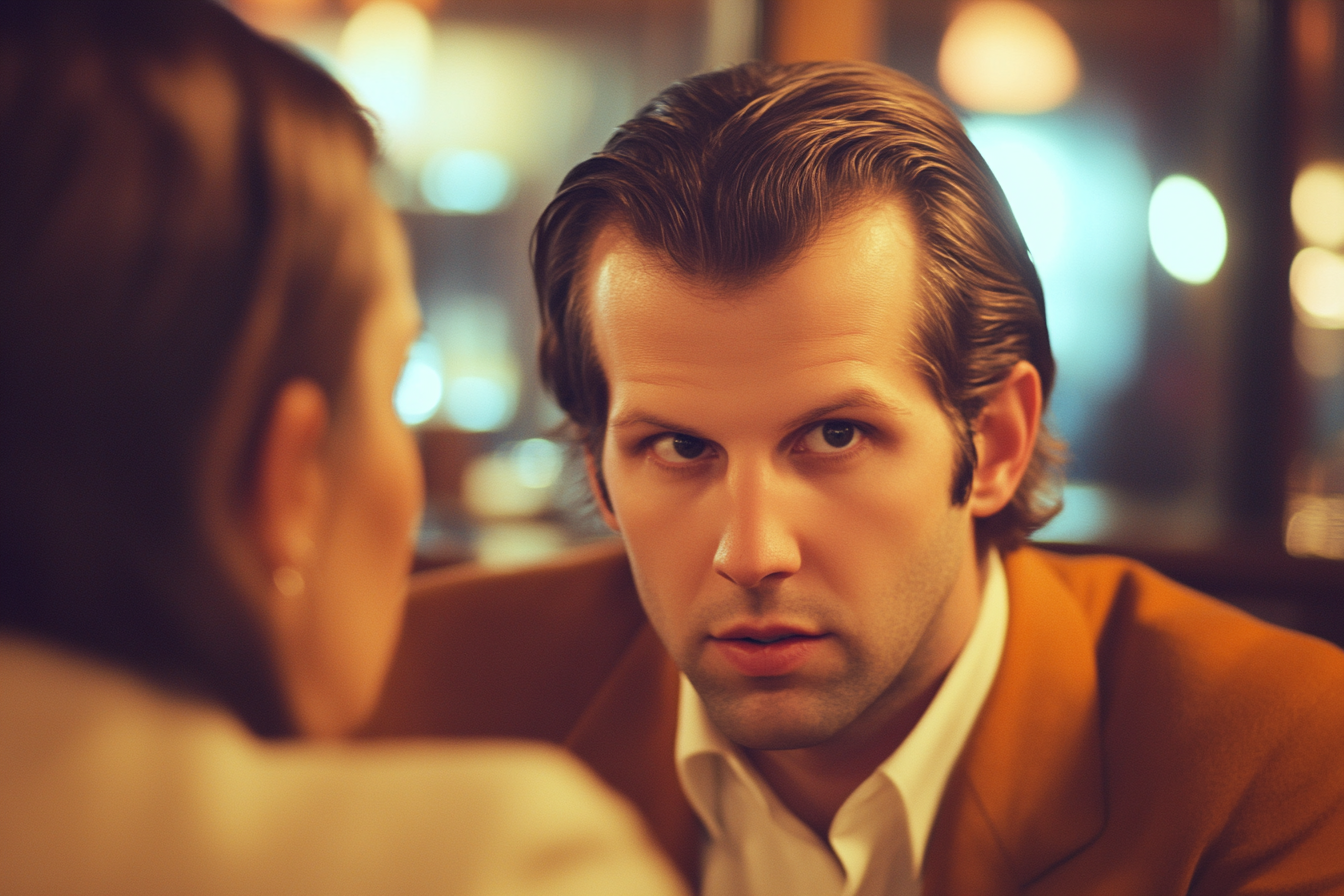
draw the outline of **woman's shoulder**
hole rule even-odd
[[[0,892],[201,893],[322,891],[328,893],[576,893],[619,889],[657,894],[678,892],[667,863],[657,855],[633,810],[611,794],[580,763],[553,747],[510,741],[363,743],[258,740],[223,710],[157,689],[115,669],[31,643],[0,637],[0,804]]]

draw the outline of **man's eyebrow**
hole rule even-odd
[[[818,421],[843,410],[857,408],[867,408],[902,415],[911,413],[906,407],[886,400],[868,388],[858,388],[838,395],[831,401],[796,416],[785,425],[785,430],[793,430],[810,423]]]
[[[689,427],[656,415],[636,409],[613,418],[607,426],[612,429],[617,429],[633,425],[646,425],[654,428],[666,430],[699,438],[700,437],[694,427]]]
[[[911,413],[908,409],[885,399],[870,389],[859,388],[842,393],[827,403],[808,410],[792,418],[784,427],[784,431],[790,431],[825,418],[839,411],[856,408],[869,408],[894,414],[905,415]],[[611,419],[609,428],[617,429],[633,425],[642,425],[701,438],[696,429],[642,410],[635,409]]]

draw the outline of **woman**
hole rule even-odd
[[[381,747],[336,744],[372,710],[399,626],[422,485],[414,443],[392,410],[392,392],[419,323],[398,225],[369,187],[372,131],[348,96],[319,69],[254,34],[209,0],[52,0],[0,9],[0,846],[0,893],[463,893],[678,892],[664,863],[650,851],[632,812],[601,792],[576,764],[545,748],[507,743]]]

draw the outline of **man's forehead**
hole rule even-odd
[[[919,281],[916,246],[902,208],[880,204],[850,216],[828,228],[791,265],[763,280],[728,287],[672,269],[667,261],[643,245],[628,228],[608,227],[594,242],[586,315],[593,348],[607,378],[613,404],[656,385],[677,388],[683,397],[692,393],[719,394],[774,393],[776,385],[789,382],[796,398],[814,403],[830,393],[868,386],[875,372],[910,366],[917,326]]]
[[[840,203],[799,247],[779,258],[747,264],[724,264],[721,269],[705,269],[703,265],[693,272],[677,262],[672,252],[643,238],[626,218],[612,215],[599,225],[590,241],[576,280],[576,295],[587,306],[602,280],[617,273],[637,281],[671,281],[687,299],[731,299],[750,287],[764,285],[781,276],[804,257],[842,257],[849,254],[897,252],[906,255],[922,268],[925,250],[907,201],[896,193],[876,192],[858,194]],[[895,227],[887,226],[894,219],[900,223]]]
[[[587,304],[595,293],[608,291],[603,288],[617,271],[641,279],[651,278],[684,281],[686,286],[691,286],[695,278],[679,269],[668,253],[641,240],[629,223],[622,219],[612,219],[601,225],[590,244],[580,278],[580,294]]]

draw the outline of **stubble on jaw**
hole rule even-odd
[[[833,676],[816,678],[797,673],[777,679],[754,679],[737,686],[716,680],[696,664],[705,644],[681,645],[674,658],[700,696],[710,720],[732,742],[749,750],[790,750],[821,746],[841,738],[880,737],[887,718],[899,716],[908,705],[929,698],[929,684],[940,682],[951,664],[919,655],[922,644],[948,605],[960,569],[954,538],[936,538],[916,570],[907,570],[886,599],[894,609],[888,619],[887,640],[904,648],[886,663],[854,642],[854,638],[838,620],[829,602],[815,598],[787,604],[792,617],[811,620],[837,640],[843,667]],[[738,599],[698,621],[693,631],[708,631],[715,619],[740,614],[741,607],[778,609],[781,603],[776,595],[760,591],[741,591]],[[913,615],[907,611],[916,597],[921,610]]]

